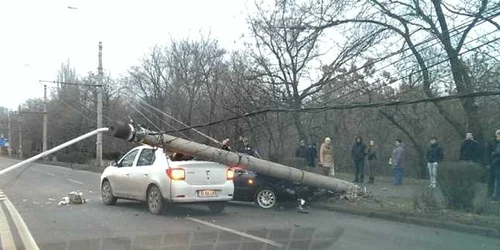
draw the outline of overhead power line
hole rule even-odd
[[[346,110],[364,108],[374,108],[415,104],[433,102],[440,102],[458,99],[478,97],[495,96],[500,95],[500,91],[490,91],[486,92],[480,92],[458,95],[452,95],[430,98],[425,98],[413,100],[408,100],[388,102],[366,103],[358,103],[342,105],[314,107],[296,109],[276,108],[270,108],[261,110],[216,121],[201,125],[192,126],[182,129],[171,131],[164,131],[152,134],[180,132],[196,128],[203,128],[230,121],[253,116],[272,112],[275,113],[304,113],[331,110]]]
[[[352,90],[346,93],[332,99],[324,101],[317,105],[327,105],[335,101],[354,93],[361,91],[364,87],[360,87]],[[405,79],[409,75],[406,75],[393,80],[395,81],[387,81],[386,83],[376,87],[377,88],[370,89],[370,91],[380,90],[381,89],[388,86],[393,83],[399,80]],[[459,56],[463,55],[470,52],[478,49],[489,44],[498,40],[500,40],[500,38],[497,38],[492,40],[460,53]],[[448,62],[447,58],[442,60],[440,61],[428,66],[426,69],[432,68],[444,63]],[[423,71],[424,70],[420,69],[417,71],[413,72],[413,74],[418,73]],[[475,39],[476,40],[488,35],[489,34],[486,34],[482,36]],[[290,126],[294,124],[294,120],[289,123]],[[362,96],[367,94],[362,94],[356,97],[358,97]],[[320,95],[320,97],[325,95],[327,93]],[[272,118],[271,120],[278,119],[276,118]],[[307,119],[307,116],[302,118]],[[326,92],[330,94],[331,91]],[[317,111],[318,113],[323,111],[319,110],[321,111]],[[264,122],[260,124],[259,125],[266,123]],[[371,84],[367,84],[369,85],[373,85],[373,83]],[[315,115],[313,114],[308,114],[311,115]],[[340,89],[339,87],[337,90]],[[407,90],[410,91],[411,89]],[[403,93],[398,93],[401,94]],[[316,99],[318,98],[317,96]],[[268,122],[270,121],[265,121]]]

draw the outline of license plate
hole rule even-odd
[[[215,190],[199,190],[198,192],[198,196],[201,197],[217,197],[218,195],[217,191]]]

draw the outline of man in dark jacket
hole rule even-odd
[[[315,160],[317,157],[317,153],[318,151],[315,143],[314,142],[310,142],[312,143],[308,146],[307,156],[308,166],[312,168],[313,167],[315,167]]]
[[[238,141],[236,143],[235,148],[237,152],[241,153],[245,153],[245,149],[244,140],[245,138],[243,136],[239,136]]]
[[[490,177],[488,183],[488,194],[492,196],[492,201],[496,202],[500,202],[500,128],[495,133],[495,139],[488,144],[487,152],[486,156],[488,167],[490,171]]]
[[[440,162],[442,161],[443,157],[443,150],[439,145],[436,137],[432,137],[430,141],[430,146],[427,152],[427,166],[429,173],[430,180],[430,184],[429,187],[434,188],[436,187],[437,170]]]
[[[468,161],[479,162],[480,158],[480,146],[478,142],[474,140],[473,135],[472,133],[467,133],[465,139],[462,143],[460,149],[459,160],[464,161]]]
[[[295,155],[295,157],[300,158],[302,158],[306,160],[307,162],[307,156],[308,150],[305,144],[305,141],[300,139],[299,146],[296,150]]]
[[[244,148],[243,153],[257,158],[261,158],[260,154],[258,152],[255,148],[250,145],[250,142],[248,138],[244,138],[243,143],[244,144]]]
[[[363,144],[363,139],[359,136],[358,135],[355,139],[355,143],[352,148],[351,153],[352,158],[354,163],[355,176],[354,183],[363,183],[364,179],[364,164],[365,164],[364,160],[366,152],[366,145]]]

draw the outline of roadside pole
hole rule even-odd
[[[12,152],[12,148],[11,144],[12,142],[11,125],[11,112],[12,111],[8,110],[8,155],[11,156]]]
[[[103,79],[102,56],[102,42],[99,42],[98,63],[98,85],[100,85],[97,89],[98,94],[97,107],[97,128],[101,128],[102,126],[103,99]],[[103,166],[102,165],[102,133],[97,133],[96,150],[96,165],[99,167]]]
[[[18,109],[18,118],[19,136],[19,158],[22,159],[23,157],[23,146],[22,129],[22,122],[21,111],[21,107],[19,104]]]
[[[47,135],[48,118],[47,111],[47,85],[44,85],[44,97],[43,116],[43,140],[42,151],[47,151]]]
[[[71,145],[100,133],[108,131],[108,128],[99,128],[95,130],[68,141],[53,148],[49,150],[45,151],[30,158],[22,161],[7,168],[0,170],[0,176],[1,176],[15,169],[23,166],[29,163],[33,162],[37,160],[45,157],[51,154]]]

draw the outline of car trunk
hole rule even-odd
[[[189,164],[184,165],[185,170],[186,174],[186,178],[185,180],[188,184],[195,185],[206,185],[223,184],[227,181],[226,172],[228,167],[219,164],[207,162],[189,162]]]

